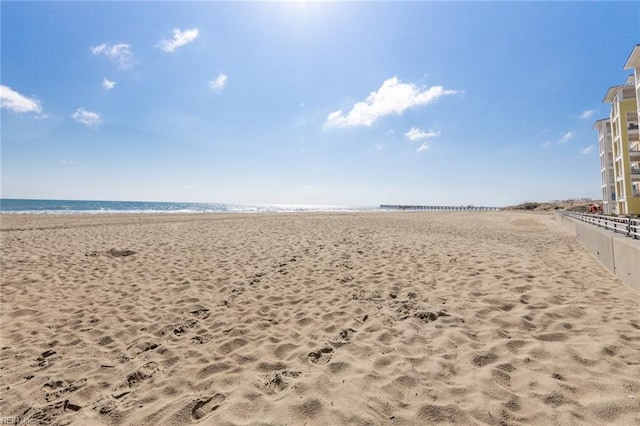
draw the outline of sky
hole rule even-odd
[[[640,2],[20,2],[1,2],[1,197],[8,198],[167,201],[226,203],[326,204],[356,206],[387,204],[423,204],[505,206],[524,202],[583,197],[600,198],[600,167],[594,121],[609,116],[609,105],[601,103],[608,88],[623,83],[629,72],[622,69],[635,44],[640,43]]]

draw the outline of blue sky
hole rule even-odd
[[[600,196],[599,162],[593,121],[608,116],[609,107],[601,102],[609,86],[621,84],[628,73],[622,68],[634,45],[640,41],[640,4],[636,2],[375,2],[319,3],[301,1],[260,3],[204,2],[1,2],[2,166],[1,195],[5,198],[90,199],[248,203],[286,203],[376,205],[381,203],[507,205],[527,201]]]

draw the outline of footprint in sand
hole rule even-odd
[[[339,338],[343,340],[350,340],[352,334],[356,332],[357,331],[351,328],[348,328],[343,330],[339,333]]]
[[[173,331],[175,335],[179,336],[185,333],[189,329],[195,327],[198,323],[198,321],[194,320],[187,320],[186,322],[175,327],[174,331]]]
[[[271,374],[267,375],[267,380],[264,385],[270,393],[274,393],[284,391],[289,387],[289,383],[284,378],[296,378],[302,373],[299,371],[283,370],[272,375]]]
[[[131,388],[136,386],[143,381],[151,377],[159,371],[159,365],[154,362],[148,362],[142,366],[138,369],[128,375],[123,383],[120,387],[123,388]]]
[[[475,356],[472,360],[472,363],[478,367],[482,367],[488,364],[495,362],[498,358],[498,356],[492,353],[486,353],[488,354],[483,354]]]
[[[315,351],[311,352],[307,355],[311,362],[318,364],[327,364],[330,360],[332,356],[333,349],[329,347],[325,347]]]
[[[142,341],[138,342],[133,342],[127,349],[134,357],[146,352],[156,349],[159,345],[155,343],[148,341]]]
[[[204,344],[211,340],[211,338],[212,337],[204,335],[206,336],[195,336],[191,338],[191,341],[195,344]]]
[[[436,311],[438,312],[418,312],[413,316],[421,320],[426,323],[439,319],[437,318],[451,316],[445,312],[441,311]]]
[[[113,257],[127,257],[132,255],[136,253],[135,251],[129,250],[121,250],[111,249],[106,253],[109,255]]]
[[[220,393],[216,393],[215,395],[211,396],[204,397],[197,400],[191,411],[191,416],[194,421],[200,421],[207,417],[217,410],[220,406],[226,399],[226,396]]]
[[[73,392],[79,389],[84,386],[87,381],[87,378],[84,378],[76,381],[72,381],[54,380],[49,382],[43,385],[42,390],[46,392],[45,399],[48,402],[54,401],[58,399],[67,393]]]
[[[23,420],[25,424],[52,424],[56,423],[56,418],[62,415],[66,412],[78,412],[83,407],[72,403],[68,400],[63,400],[40,408],[35,411],[27,418]]]
[[[52,350],[48,350],[44,352],[37,358],[34,360],[37,362],[37,366],[44,367],[50,364],[51,362],[50,357],[57,354],[57,352]]]
[[[190,314],[197,317],[202,319],[206,319],[208,318],[210,314],[209,309],[205,308],[200,308],[190,312]]]

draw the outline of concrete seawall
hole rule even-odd
[[[628,285],[640,291],[640,240],[636,240],[570,217],[565,216],[558,212],[554,212],[555,217],[563,227],[576,237],[597,259],[621,280]]]

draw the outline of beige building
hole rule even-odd
[[[603,204],[602,207],[605,214],[610,214],[617,213],[617,209],[615,187],[614,165],[613,156],[611,134],[611,123],[610,119],[602,119],[595,122],[594,127],[597,131],[598,135],[600,158],[600,170],[602,186],[601,188]]]

